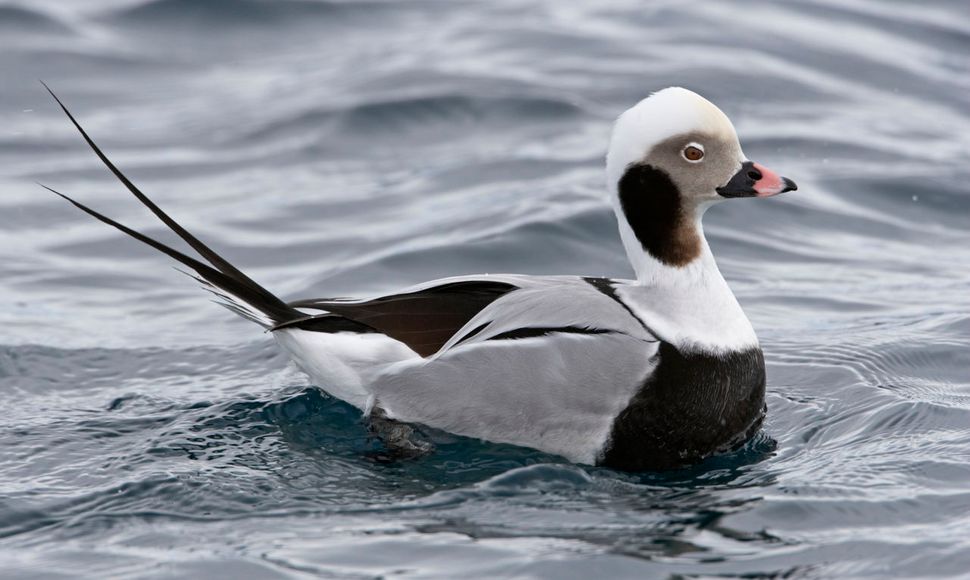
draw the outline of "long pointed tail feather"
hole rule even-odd
[[[247,285],[224,273],[144,234],[128,227],[43,184],[38,184],[42,187],[66,200],[82,211],[104,223],[113,227],[139,241],[167,255],[195,271],[198,275],[193,277],[209,290],[228,303],[223,304],[235,312],[268,328],[307,315],[284,305],[281,309],[272,303],[264,301],[262,296]]]
[[[128,190],[174,232],[211,264],[206,264],[122,224],[45,185],[41,186],[65,199],[84,212],[171,257],[198,273],[197,279],[209,290],[228,303],[223,304],[235,312],[268,328],[307,315],[291,307],[247,276],[186,230],[146,196],[114,165],[94,142],[66,107],[47,85],[42,83],[99,158]]]

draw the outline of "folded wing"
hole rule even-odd
[[[422,356],[429,356],[435,353],[474,317],[495,300],[519,288],[514,284],[498,281],[474,279],[448,282],[416,290],[359,301],[317,299],[294,301],[287,305],[293,308],[319,310],[325,313],[290,321],[277,325],[272,329],[297,328],[317,331],[324,320],[333,325],[334,316],[350,320],[400,341]]]

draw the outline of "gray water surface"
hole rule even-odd
[[[970,15],[963,1],[892,3],[873,0],[686,2],[195,0],[34,0],[0,5],[0,577],[642,578],[691,577],[957,577],[970,575],[970,50]],[[384,463],[355,410],[315,390],[261,330],[217,307],[165,258],[83,215],[33,183],[42,181],[161,239],[174,240],[99,164],[36,80],[48,81],[120,166],[170,213],[261,283],[286,298],[381,292],[436,277],[487,272],[631,276],[604,193],[603,156],[614,116],[653,90],[679,84],[706,95],[733,117],[748,155],[798,182],[799,191],[769,200],[736,200],[711,210],[704,223],[719,264],[758,332],[768,364],[768,418],[762,433],[740,451],[673,474],[628,474],[576,466],[531,451],[438,435],[438,453],[415,461]]]

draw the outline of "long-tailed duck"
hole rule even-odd
[[[196,251],[201,259],[193,258],[129,228],[55,191],[86,213],[163,252],[194,271],[198,281],[221,298],[232,311],[266,328],[321,389],[372,416],[405,423],[416,423],[475,438],[530,447],[578,462],[629,470],[660,469],[686,465],[745,442],[759,429],[765,413],[765,370],[762,352],[752,327],[718,269],[700,224],[708,207],[732,197],[768,197],[797,188],[794,183],[744,156],[731,120],[709,101],[683,88],[667,88],[639,102],[617,119],[607,155],[607,183],[625,249],[636,273],[636,280],[567,276],[483,275],[438,279],[388,295],[356,300],[321,299],[286,302],[262,287],[184,229],[143,194],[106,157],[58,99],[59,104],[100,159],[137,198]]]

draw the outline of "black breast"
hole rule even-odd
[[[610,438],[601,456],[599,465],[626,470],[652,470],[676,468],[696,462],[719,451],[725,451],[741,445],[758,431],[765,413],[765,375],[763,353],[758,347],[719,356],[681,352],[668,343],[661,343],[658,366],[614,421]]]

